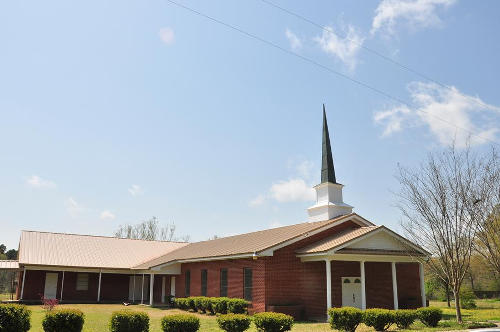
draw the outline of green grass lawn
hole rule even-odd
[[[3,301],[10,300],[11,296],[11,294],[9,293],[0,293],[0,301]],[[14,297],[15,299],[15,294]]]
[[[85,323],[83,332],[103,332],[108,331],[108,323],[112,312],[118,310],[137,310],[146,312],[150,318],[151,332],[160,332],[160,321],[163,316],[186,312],[176,309],[169,309],[153,308],[138,305],[126,307],[115,304],[69,304],[65,305],[59,305],[58,308],[77,308],[81,310],[85,313]],[[480,321],[493,320],[500,321],[500,301],[477,300],[478,308],[473,310],[464,310],[464,319],[468,321]],[[438,327],[434,329],[430,329],[417,322],[411,327],[411,331],[436,331],[465,329],[465,327],[457,324],[454,320],[454,309],[446,308],[446,303],[440,302],[432,302],[431,305],[442,307],[445,315],[445,320],[441,321]],[[324,331],[332,331],[327,323],[319,323],[297,322],[292,331],[298,332],[315,331],[319,332]],[[30,331],[42,332],[41,323],[45,312],[40,305],[32,305],[28,307],[32,310],[32,328]],[[201,322],[201,327],[200,331],[221,331],[218,327],[214,316],[190,313],[200,318]],[[372,331],[374,330],[363,325],[358,328],[358,331]],[[255,328],[253,327],[247,331],[256,332]],[[396,330],[395,325],[390,330]]]

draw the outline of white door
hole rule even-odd
[[[342,283],[342,306],[345,306],[359,308],[361,309],[361,282],[360,277],[344,277],[341,279]]]
[[[57,294],[58,273],[46,273],[45,282],[44,294],[44,298],[49,299],[55,299]]]

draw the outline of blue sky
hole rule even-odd
[[[398,163],[415,168],[428,152],[444,148],[454,137],[461,146],[469,134],[456,126],[478,134],[471,139],[475,149],[483,150],[500,141],[500,97],[498,90],[500,40],[499,1],[420,0],[409,1],[272,1],[327,28],[327,32],[259,0],[177,1],[182,4],[237,27],[409,103],[404,105],[300,59],[164,1],[74,1],[5,1],[0,4],[0,202],[0,242],[16,248],[21,229],[111,235],[120,224],[135,223],[156,215],[163,223],[176,223],[179,235],[190,235],[192,240],[203,240],[213,235],[226,235],[307,221],[306,208],[312,204],[310,187],[319,182],[321,150],[321,107],[326,104],[338,182],[345,184],[344,198],[361,216],[399,231],[400,214],[394,205],[398,184],[394,177]],[[363,47],[376,51],[447,86],[430,82],[366,51]]]

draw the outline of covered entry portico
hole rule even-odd
[[[389,309],[416,308],[426,304],[422,259],[427,256],[427,252],[382,226],[369,226],[349,229],[296,251],[303,263],[325,261],[326,301],[327,308],[346,306],[358,307],[363,310],[367,308],[385,308]]]

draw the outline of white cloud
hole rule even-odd
[[[348,25],[347,28],[343,28],[342,34],[345,37],[340,37],[335,31],[333,27],[327,26],[321,36],[314,37],[314,41],[318,43],[318,44],[324,52],[335,57],[345,64],[350,70],[354,70],[357,64],[357,55],[364,42],[364,38],[358,30],[353,25]]]
[[[442,22],[437,13],[438,8],[445,8],[451,6],[456,0],[383,0],[376,9],[372,24],[371,35],[380,30],[384,31],[390,35],[394,34],[395,27],[400,21],[412,29],[424,28],[438,25]]]
[[[249,206],[252,207],[260,206],[260,205],[264,204],[264,203],[266,199],[265,195],[261,194],[260,194],[257,196],[249,202]]]
[[[70,216],[74,218],[78,216],[84,211],[84,207],[82,205],[75,201],[76,200],[72,197],[70,197],[65,201],[66,209]]]
[[[286,181],[281,181],[272,185],[270,189],[270,196],[279,202],[308,201],[313,201],[315,198],[315,194],[314,189],[303,180],[304,179],[297,178]]]
[[[498,114],[492,114],[500,111],[500,107],[484,103],[479,97],[463,94],[455,87],[446,88],[434,83],[412,82],[407,86],[414,106],[410,107],[401,105],[374,113],[374,121],[385,127],[383,135],[387,136],[404,129],[406,125],[426,125],[441,145],[450,145],[454,140],[457,147],[464,147],[469,139],[471,145],[489,143],[484,139],[495,140],[500,126]]]
[[[26,182],[28,185],[34,188],[52,188],[56,187],[56,184],[53,182],[42,178],[36,175],[33,175],[27,179]]]
[[[302,41],[299,39],[297,35],[296,35],[291,31],[287,28],[285,32],[285,34],[290,44],[290,46],[293,51],[297,51],[302,48]]]
[[[169,27],[164,27],[159,30],[159,36],[163,43],[170,45],[175,41],[175,35],[173,29]]]
[[[312,176],[312,172],[314,167],[314,163],[312,161],[308,160],[303,160],[303,161],[299,163],[296,167],[297,173],[302,177],[306,179],[310,179]]]
[[[100,217],[101,220],[111,220],[115,219],[116,216],[110,211],[109,210],[105,210],[101,212]]]
[[[128,191],[132,196],[136,196],[141,195],[145,192],[143,190],[139,185],[133,184],[128,190]]]

